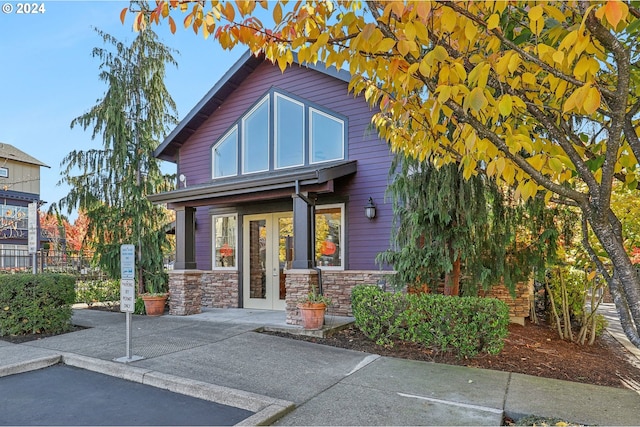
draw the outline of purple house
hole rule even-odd
[[[372,111],[365,100],[348,92],[349,73],[321,66],[295,64],[284,72],[267,60],[247,53],[236,63],[172,132],[154,153],[157,158],[176,163],[179,178],[177,190],[150,196],[151,201],[165,204],[176,212],[176,262],[170,274],[171,314],[182,315],[198,313],[202,307],[235,307],[286,310],[288,323],[298,323],[296,302],[315,285],[334,301],[331,314],[350,315],[350,291],[356,284],[375,284],[387,274],[374,263],[376,254],[388,248],[392,218],[391,205],[384,202],[391,157],[387,144],[379,138],[371,123]],[[374,205],[374,215],[365,207]]]

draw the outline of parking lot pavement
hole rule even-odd
[[[200,426],[217,425],[233,425],[253,415],[250,411],[192,397],[102,374],[61,364],[45,368],[0,378],[0,425],[53,425],[57,426],[110,425],[118,426],[129,425],[149,426],[186,425]]]

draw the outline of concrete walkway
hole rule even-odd
[[[638,425],[640,421],[640,394],[630,390],[602,387],[495,371],[391,358],[256,333],[256,329],[267,326],[284,327],[284,313],[230,309],[208,311],[196,316],[133,317],[133,354],[143,356],[142,360],[126,364],[112,362],[125,354],[125,314],[85,310],[74,310],[74,323],[89,329],[18,345],[0,342],[0,376],[45,366],[60,360],[67,364],[105,373],[245,409],[255,413],[244,424],[312,425],[500,425],[504,415],[514,418],[530,415],[561,418],[567,421],[592,425]]]

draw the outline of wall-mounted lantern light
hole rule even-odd
[[[371,197],[369,197],[368,204],[364,206],[365,212],[365,216],[370,220],[376,217],[376,208]]]

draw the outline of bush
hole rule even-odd
[[[12,275],[0,275],[0,335],[18,335],[38,333],[58,334],[70,330],[72,311],[71,306],[75,300],[75,293],[74,289],[75,277],[68,275],[47,273],[34,275],[24,273]]]
[[[78,281],[76,285],[76,302],[81,303],[85,303],[89,307],[99,302],[112,309],[114,305],[120,303],[120,282],[117,280],[92,280],[90,281]]]
[[[404,331],[402,323],[404,319],[402,314],[406,309],[406,300],[403,295],[383,292],[375,286],[361,286],[355,286],[351,293],[352,309],[356,326],[370,339],[374,341],[379,345],[392,345],[394,338],[403,335]]]
[[[504,302],[492,298],[460,297],[429,294],[408,295],[399,293],[393,294],[385,292],[374,286],[356,286],[352,292],[352,307],[356,325],[366,336],[381,345],[393,346],[393,340],[401,340],[415,342],[428,348],[444,351],[453,351],[457,357],[472,357],[481,352],[496,354],[502,350],[508,331],[509,316],[508,307]]]

